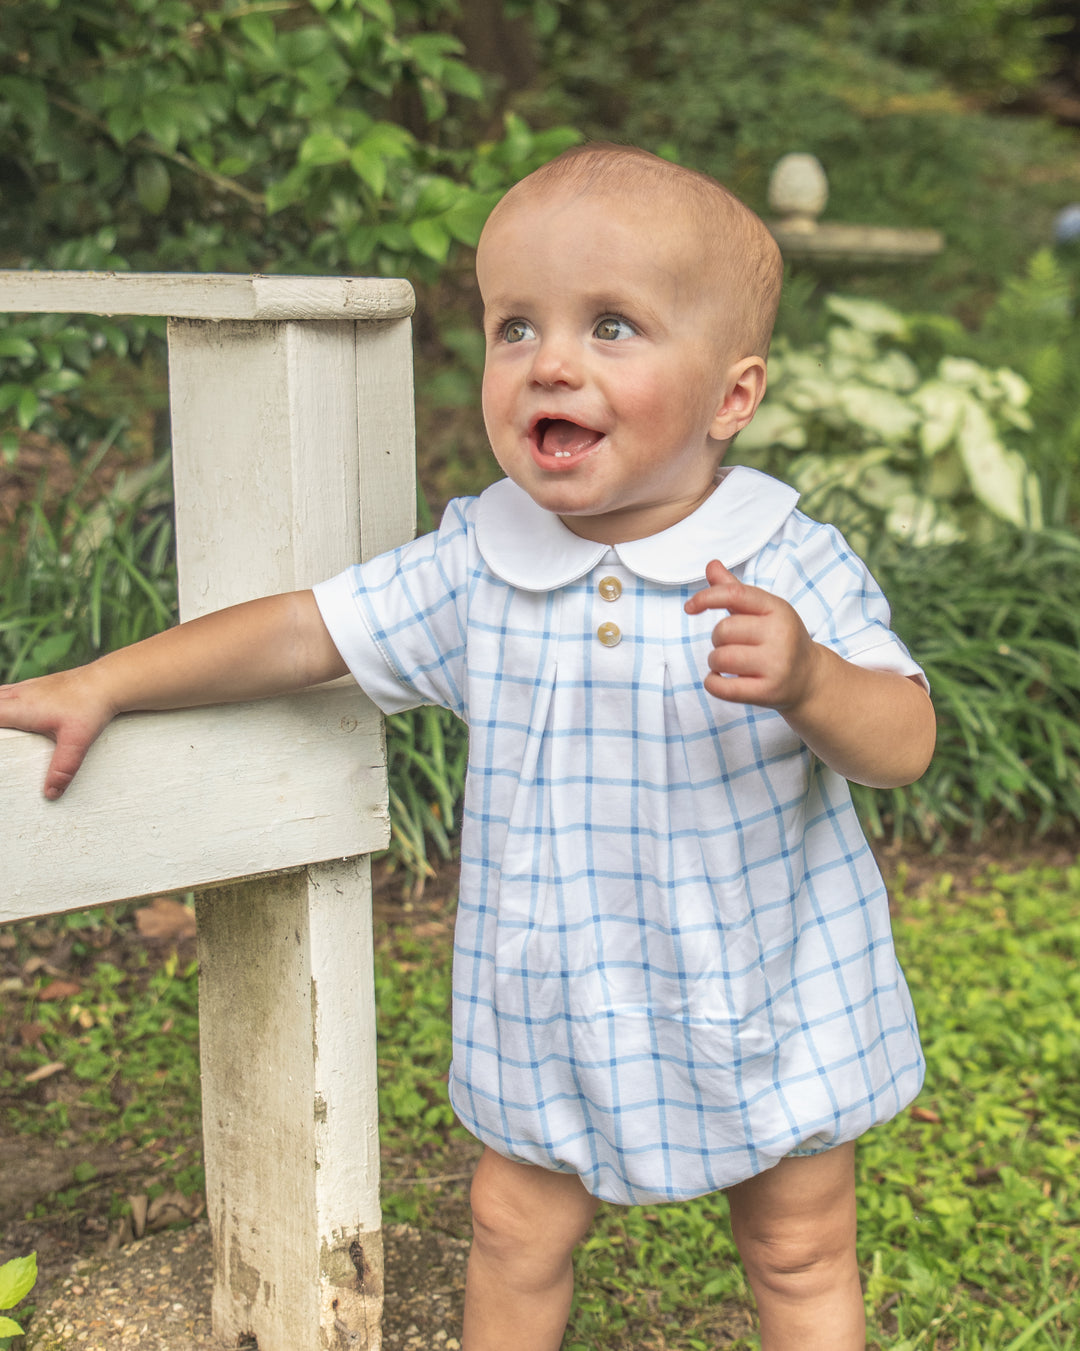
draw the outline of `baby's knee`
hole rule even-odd
[[[470,1196],[474,1245],[496,1261],[530,1264],[538,1274],[562,1268],[587,1231],[597,1203],[587,1194],[577,1178],[509,1162],[489,1154],[482,1159],[473,1180]]]
[[[732,1229],[753,1288],[798,1296],[817,1287],[851,1282],[853,1272],[857,1279],[854,1149],[849,1143],[815,1156],[791,1158],[729,1190]]]
[[[775,1225],[771,1227],[740,1226],[736,1238],[742,1260],[752,1285],[779,1294],[796,1297],[808,1290],[819,1289],[847,1276],[856,1264],[855,1230],[846,1217],[824,1217],[818,1224]]]
[[[531,1228],[530,1218],[519,1201],[504,1188],[494,1184],[478,1170],[471,1185],[470,1198],[474,1242],[491,1249],[515,1249],[528,1240]]]

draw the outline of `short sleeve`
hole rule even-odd
[[[805,532],[800,540],[789,539],[777,549],[775,582],[759,582],[784,598],[797,610],[812,638],[854,664],[869,669],[892,671],[915,678],[928,690],[925,674],[891,627],[890,607],[874,577],[835,527],[814,522],[796,512],[793,527],[801,523]]]
[[[464,717],[466,629],[465,608],[470,568],[470,534],[462,502],[450,502],[438,531],[349,569],[314,587],[315,598],[332,639],[359,685],[385,714],[426,704],[444,706]]]

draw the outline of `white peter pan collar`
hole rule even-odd
[[[738,466],[722,472],[722,479],[710,496],[689,516],[656,535],[611,546],[580,537],[567,528],[556,515],[540,507],[510,479],[499,480],[479,496],[476,520],[476,541],[485,562],[498,577],[518,589],[537,592],[553,590],[574,581],[591,571],[613,547],[620,562],[643,580],[670,586],[705,580],[705,565],[715,557],[732,569],[758,552],[794,510],[799,494],[789,485],[748,467]]]

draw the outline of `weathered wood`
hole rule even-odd
[[[407,320],[374,327],[356,325],[355,382],[358,402],[359,466],[360,558],[365,560],[414,537],[416,526],[415,447],[414,398],[412,380],[411,325]]]
[[[350,683],[256,704],[120,718],[106,730],[62,802],[46,804],[39,792],[51,746],[42,738],[0,731],[0,810],[5,858],[0,920],[260,874],[199,892],[200,1022],[208,1205],[215,1242],[214,1326],[225,1343],[253,1332],[262,1351],[379,1350],[382,1285],[369,864],[365,854],[387,839],[384,749],[377,712]],[[301,588],[412,535],[415,517],[410,330],[412,292],[406,283],[345,279],[0,273],[0,310],[168,315],[181,616],[187,618],[270,592]]]
[[[340,323],[212,323],[172,320],[169,325],[170,384],[181,618],[185,620],[239,601],[308,586],[356,560],[359,551],[359,488],[358,410],[355,380],[355,325]]]
[[[345,1347],[373,1351],[380,1346],[382,1270],[378,1177],[374,1028],[369,880],[366,860],[348,860],[216,892],[199,906],[200,1024],[213,1032],[203,1043],[203,1129],[213,1153],[207,1164],[207,1200],[214,1241],[214,1335],[234,1347],[249,1333],[268,1351]]]
[[[139,274],[135,273],[10,271],[0,271],[0,312],[21,312],[159,316],[205,320],[307,321],[312,320],[391,320],[410,316],[416,304],[411,286],[402,279],[328,278],[226,274]]]
[[[369,884],[366,859],[338,868],[316,866],[290,876],[217,890],[197,897],[200,955],[201,1034],[208,1203],[216,1245],[214,1328],[225,1339],[254,1331],[263,1351],[325,1346],[378,1347],[381,1294],[378,1170],[375,1109],[371,963],[342,932],[349,922],[366,923]],[[305,586],[411,534],[414,505],[408,322],[220,324],[172,320],[169,335],[181,614],[186,618],[261,594]],[[288,964],[288,980],[276,966],[236,997],[237,982],[256,949]],[[252,1112],[253,1097],[269,1106],[266,1125]],[[348,1093],[324,1088],[347,1078],[355,1084]],[[354,1259],[362,1251],[365,1277],[359,1280]],[[328,811],[337,787],[327,778]]]
[[[314,861],[364,854],[385,846],[389,832],[385,800],[385,756],[381,720],[355,688],[343,684],[286,698],[229,707],[127,715],[106,728],[63,800],[47,802],[40,792],[52,745],[46,738],[0,729],[0,812],[4,852],[0,923],[171,890],[193,888],[272,870],[293,869]],[[327,809],[327,783],[334,784],[337,810]]]

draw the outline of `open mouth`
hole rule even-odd
[[[569,460],[589,450],[603,439],[603,433],[565,419],[540,418],[533,428],[534,443],[540,455],[554,459]]]

